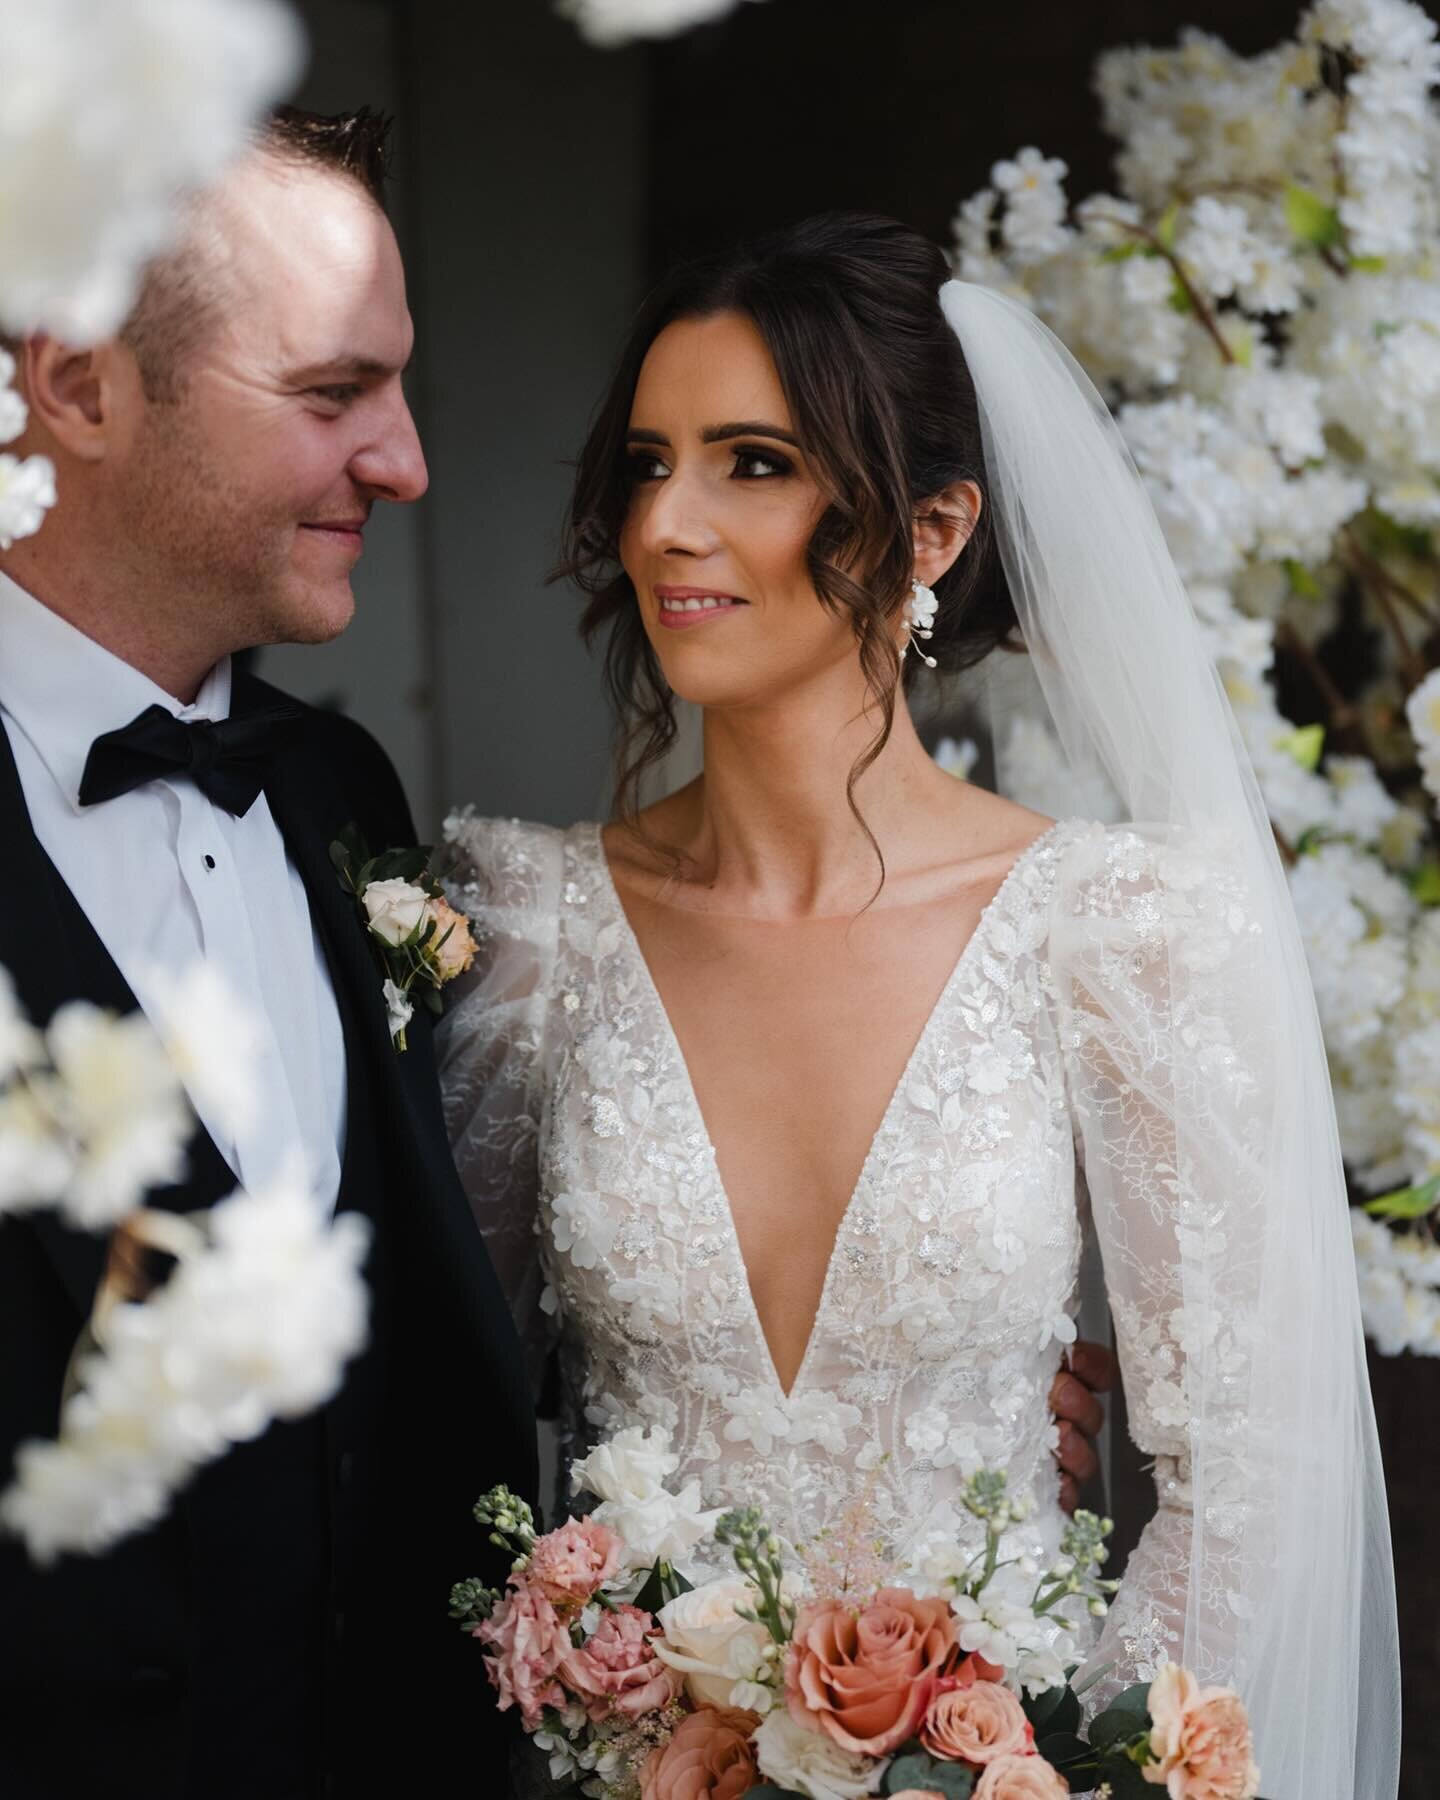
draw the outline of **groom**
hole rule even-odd
[[[201,1209],[298,1153],[318,1208],[357,1210],[374,1223],[372,1344],[323,1413],[270,1431],[204,1472],[160,1525],[101,1556],[34,1571],[14,1543],[0,1544],[0,1795],[5,1800],[289,1800],[377,1793],[383,1764],[396,1794],[505,1793],[503,1733],[474,1646],[444,1622],[449,1583],[487,1568],[468,1502],[499,1480],[528,1495],[535,1488],[533,1422],[508,1313],[448,1159],[426,1011],[417,1009],[405,1055],[392,1049],[377,964],[326,857],[330,841],[353,820],[378,850],[416,841],[394,770],[368,735],[347,720],[297,706],[229,664],[232,652],[261,643],[327,641],[353,614],[350,578],[374,503],[417,500],[427,473],[400,379],[413,342],[398,251],[380,204],[384,126],[367,113],[334,120],[286,114],[195,213],[183,245],[153,269],[119,339],[81,353],[43,337],[17,348],[32,422],[19,448],[55,459],[60,500],[41,532],[0,554],[0,836],[8,855],[0,955],[37,1023],[77,996],[124,1012],[145,1004],[152,970],[208,957],[263,1015],[265,1103],[254,1130],[231,1139],[203,1107],[187,1180],[161,1203]],[[104,1246],[43,1215],[0,1221],[0,1480],[20,1440],[53,1435],[65,1370],[100,1277]],[[1063,1376],[1055,1397],[1066,1468],[1083,1476],[1099,1407],[1082,1383]],[[156,758],[137,780],[136,733]]]
[[[352,617],[351,577],[374,504],[417,500],[428,476],[400,380],[413,339],[396,242],[379,203],[383,128],[368,115],[333,122],[287,117],[196,212],[185,245],[153,269],[121,339],[81,353],[44,337],[16,347],[31,424],[19,448],[54,458],[60,500],[39,534],[0,554],[0,825],[6,860],[0,958],[37,1023],[77,996],[123,1012],[145,1005],[154,971],[208,958],[262,1017],[262,1102],[253,1130],[230,1138],[202,1106],[187,1179],[160,1203],[202,1209],[298,1153],[317,1209],[356,1211],[371,1221],[372,1343],[322,1414],[275,1428],[201,1474],[162,1524],[102,1556],[33,1570],[15,1541],[0,1544],[0,1794],[7,1800],[280,1800],[373,1793],[382,1762],[406,1795],[504,1792],[502,1733],[477,1649],[444,1619],[449,1585],[487,1562],[468,1503],[497,1481],[534,1494],[535,1426],[509,1316],[449,1158],[426,1012],[418,1008],[403,1056],[392,1048],[379,968],[327,855],[339,830],[355,821],[376,850],[414,844],[416,832],[391,765],[367,734],[342,718],[294,706],[228,661],[242,646],[332,639]],[[64,1372],[101,1275],[105,1244],[41,1215],[0,1222],[0,1481],[20,1440],[54,1435]]]

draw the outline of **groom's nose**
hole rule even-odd
[[[414,501],[424,494],[428,486],[428,472],[417,429],[403,394],[397,393],[395,400],[379,417],[366,443],[351,459],[350,472],[355,482],[378,498],[400,502]]]

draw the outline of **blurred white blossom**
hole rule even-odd
[[[1440,1162],[1440,670],[1431,669],[1440,617],[1440,51],[1436,23],[1414,0],[1315,0],[1288,41],[1246,57],[1205,31],[1184,31],[1176,49],[1124,48],[1101,55],[1094,76],[1106,128],[1119,142],[1115,189],[1068,205],[1062,165],[1027,147],[955,213],[956,272],[1020,298],[1065,341],[1112,403],[1191,598],[1286,855],[1330,1057],[1343,1149],[1358,1188],[1373,1195],[1409,1182],[1423,1197]],[[1356,1222],[1371,1331],[1384,1349],[1434,1347],[1436,1213],[1397,1229],[1374,1218]],[[1040,812],[1114,817],[1098,778],[1069,768],[1051,732],[1018,707],[996,733],[1001,787]],[[1365,633],[1374,661],[1360,693],[1339,693],[1324,652],[1340,627]],[[1298,725],[1284,714],[1274,682],[1279,664],[1303,671],[1331,722]]]
[[[598,48],[615,48],[640,39],[655,39],[678,35],[695,26],[717,20],[735,9],[741,0],[556,0],[557,12],[572,21],[586,40]]]

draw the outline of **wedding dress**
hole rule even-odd
[[[1189,1340],[1206,1334],[1238,1366],[1251,1330],[1245,1209],[1260,1199],[1245,1159],[1245,1112],[1265,1104],[1264,1070],[1242,1025],[1248,961],[1263,953],[1233,886],[1196,846],[1176,848],[1082,821],[1055,824],[1021,854],[978,922],[896,1083],[837,1234],[807,1350],[789,1393],[780,1386],[756,1312],[725,1191],[683,1056],[617,895],[595,824],[557,830],[461,814],[451,820],[452,898],[473,922],[485,971],[445,1021],[441,1078],[456,1161],[538,1374],[551,1343],[559,1342],[564,1459],[623,1426],[664,1427],[708,1508],[757,1503],[787,1547],[813,1543],[866,1491],[901,1568],[938,1540],[978,1548],[984,1529],[959,1505],[960,1486],[983,1465],[1001,1469],[1033,1511],[1006,1551],[1052,1562],[1063,1526],[1048,1391],[1073,1327],[1086,1205],[1098,1230],[1136,1440],[1155,1460],[1161,1505],[1131,1560],[1095,1660],[1115,1663],[1111,1683],[1147,1678],[1162,1652],[1209,1680],[1234,1680],[1233,1611],[1250,1584],[1222,1506],[1198,1522],[1188,1504],[1193,1425],[1181,1376]],[[1213,1090],[1214,1159],[1187,1179],[1212,1183],[1230,1221],[1223,1298],[1208,1312],[1179,1291],[1174,1234],[1204,1227],[1207,1200],[1178,1179],[1166,1097],[1180,1084]],[[1166,1009],[1166,965],[1182,951],[1212,972],[1205,1011],[1179,1023]],[[1213,1535],[1203,1633],[1186,1645],[1187,1581],[1196,1529]],[[1202,1428],[1221,1443],[1230,1424],[1220,1396]]]

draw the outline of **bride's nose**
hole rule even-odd
[[[674,555],[704,556],[719,547],[719,537],[709,516],[702,483],[677,469],[656,487],[641,522],[640,539],[645,552],[655,556]]]

